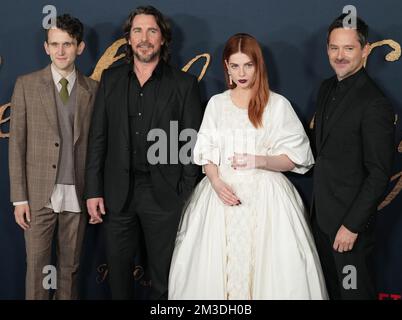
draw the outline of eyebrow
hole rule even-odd
[[[254,62],[250,60],[251,61],[249,61],[243,64],[247,65],[245,64],[251,64]],[[238,65],[238,63],[229,62],[230,65]]]
[[[154,27],[150,27],[148,28],[147,29],[147,30],[156,31],[158,31],[158,28]],[[138,27],[140,26],[136,27],[134,26],[133,25],[132,30],[142,30],[142,27]]]
[[[357,46],[353,44],[340,45],[332,44],[327,45],[330,47],[351,47],[353,48]]]
[[[66,43],[70,44],[74,44],[74,41],[66,41],[62,42],[52,41],[48,43],[51,44],[68,44]]]

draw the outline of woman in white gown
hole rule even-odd
[[[327,295],[319,259],[306,217],[306,211],[297,190],[281,172],[291,171],[303,174],[311,168],[314,162],[308,139],[302,126],[290,104],[284,97],[269,90],[264,60],[257,40],[246,34],[236,34],[228,40],[223,55],[226,80],[230,89],[211,98],[207,106],[194,151],[194,162],[202,166],[206,176],[195,189],[184,212],[178,233],[170,270],[168,299],[326,299]]]

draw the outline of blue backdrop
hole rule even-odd
[[[153,4],[171,19],[173,29],[172,64],[181,67],[198,54],[207,53],[211,54],[211,63],[200,85],[204,101],[224,89],[221,56],[224,43],[233,33],[246,32],[255,36],[261,43],[267,63],[269,79],[271,88],[287,97],[307,129],[315,109],[315,97],[320,82],[333,74],[326,57],[326,29],[329,23],[342,12],[344,5],[354,4],[358,13],[370,26],[370,42],[391,39],[402,44],[402,2],[395,0],[365,0],[349,2],[338,0],[325,1],[313,0],[298,1],[290,0],[217,0],[190,1],[186,0],[170,0],[142,2],[123,0],[116,1],[98,0],[40,1],[2,0],[0,14],[1,27],[0,32],[0,106],[7,104],[10,100],[16,77],[43,67],[49,62],[43,48],[44,34],[42,27],[43,7],[48,4],[55,5],[59,13],[69,13],[79,18],[85,25],[86,50],[76,63],[84,74],[90,75],[103,53],[113,42],[122,37],[122,25],[129,12],[138,5]],[[401,124],[397,123],[394,176],[388,191],[394,190],[394,198],[389,205],[379,211],[377,260],[379,273],[378,280],[380,298],[399,298],[402,293],[402,195],[396,195],[398,187],[402,188],[402,177],[396,175],[402,171],[402,141]],[[8,138],[0,138],[0,299],[20,299],[24,298],[25,254],[23,232],[14,222],[13,209],[9,201],[8,150]],[[88,225],[82,261],[81,284],[82,299],[108,298],[109,294],[105,274],[102,234],[100,227]],[[388,62],[383,57],[392,50],[387,45],[374,50],[369,59],[367,68],[393,102],[396,113],[402,114],[402,99],[400,95],[402,80],[402,61]],[[311,193],[311,173],[304,176],[288,175],[296,186],[309,206]],[[138,287],[142,292],[147,284],[141,276],[143,270],[138,269]],[[188,71],[198,75],[203,64],[200,60]],[[0,124],[1,132],[8,133],[8,122]],[[9,116],[10,109],[3,112],[3,120]],[[399,153],[397,147],[401,141]]]

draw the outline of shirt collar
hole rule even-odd
[[[156,77],[156,78],[160,79],[163,73],[163,71],[164,63],[162,59],[160,59],[156,67],[153,72],[152,77]]]
[[[164,64],[165,64],[163,60],[161,58],[153,71],[151,76],[150,79],[155,79],[155,78],[159,79],[161,78],[163,74]],[[132,70],[134,70],[134,66],[132,62],[128,65],[130,65],[129,76],[136,76],[135,72]]]
[[[348,77],[340,81],[337,81],[337,85],[341,90],[349,88],[355,81],[364,71],[364,67],[363,66],[360,70]]]
[[[60,86],[60,85],[59,81],[63,78],[66,78],[68,82],[68,88],[73,88],[76,78],[76,72],[75,65],[73,70],[67,77],[63,77],[59,72],[52,62],[51,67],[52,76],[54,83],[57,85],[55,86]]]

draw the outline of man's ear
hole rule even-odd
[[[48,56],[49,54],[50,56],[49,47],[47,41],[45,41],[44,44],[44,48]]]
[[[84,40],[83,42],[82,40],[78,46],[77,55],[81,55],[85,48],[85,45],[86,47]]]
[[[371,48],[369,43],[367,43],[363,48],[363,58],[367,58],[370,53],[370,50]]]

